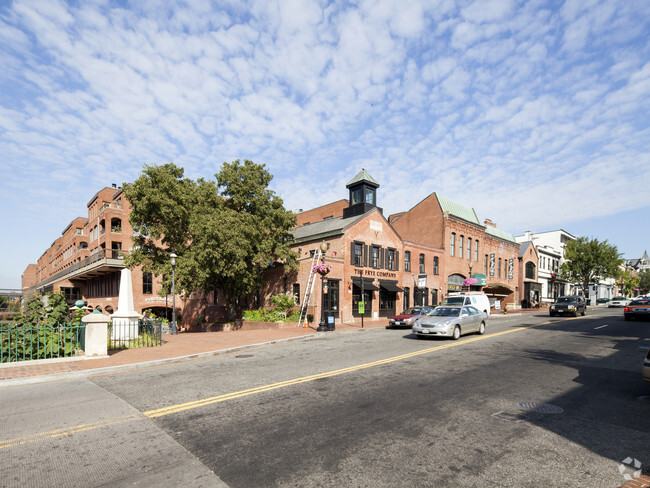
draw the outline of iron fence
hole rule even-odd
[[[42,359],[70,357],[81,355],[85,347],[85,324],[72,324],[50,325],[43,324],[29,325],[19,325],[15,323],[0,323],[0,363],[4,363]]]
[[[135,320],[131,322],[124,322],[120,323],[115,319],[108,325],[108,350],[114,350],[160,346],[162,343],[162,320],[158,319],[151,319]]]

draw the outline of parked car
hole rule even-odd
[[[455,292],[449,293],[447,297],[442,301],[441,305],[457,305],[455,306],[469,305],[473,306],[490,316],[491,311],[491,307],[489,299],[485,293],[479,292],[465,291],[467,292]]]
[[[650,382],[650,349],[649,349],[646,355],[642,368],[642,376],[644,380]]]
[[[607,298],[598,298],[597,301],[597,303],[605,303],[609,302],[609,299]]]
[[[435,308],[432,312],[425,316],[418,319],[412,328],[412,332],[418,337],[431,336],[440,336],[451,337],[456,341],[462,334],[475,332],[484,335],[488,318],[487,314],[473,306],[452,306],[442,305]]]
[[[624,316],[625,320],[629,320],[633,319],[642,318],[646,319],[650,318],[650,299],[646,298],[636,299],[630,301],[624,310]]]
[[[629,301],[626,297],[620,296],[619,297],[615,297],[608,302],[608,306],[609,308],[618,307],[626,307],[629,302]]]
[[[576,316],[580,313],[583,317],[585,315],[587,306],[584,296],[574,295],[576,296],[562,296],[557,299],[556,302],[551,305],[549,309],[549,315],[552,317],[558,315],[564,315],[564,314]]]
[[[389,319],[389,323],[387,328],[398,327],[411,327],[415,322],[419,318],[431,312],[435,308],[431,306],[417,306],[408,308],[400,314],[393,317]]]

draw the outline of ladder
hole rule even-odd
[[[305,292],[300,311],[299,326],[306,327],[305,322],[313,289],[317,274],[314,270],[314,266],[318,264],[320,259],[322,255],[322,251],[318,248],[314,253],[310,269],[310,272]]]

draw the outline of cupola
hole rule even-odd
[[[382,209],[377,207],[377,200],[376,189],[380,186],[378,182],[363,169],[345,186],[349,191],[349,206],[343,210],[343,218],[347,218],[363,214],[372,209],[377,208],[383,213]]]

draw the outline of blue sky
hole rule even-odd
[[[481,219],[490,218],[502,229],[517,234],[558,229],[611,242],[628,258],[639,257],[650,245],[648,184],[650,177],[650,1],[518,1],[501,0],[457,1],[360,0],[355,2],[295,1],[101,1],[22,0],[0,3],[0,143],[2,178],[0,196],[5,231],[0,244],[0,288],[20,287],[20,274],[46,250],[74,218],[87,215],[86,203],[102,187],[136,180],[144,164],[173,162],[184,167],[187,176],[212,178],[225,160],[248,159],[265,164],[274,177],[272,187],[290,209],[309,208],[347,197],[345,184],[363,167],[381,184],[377,197],[386,215],[408,209],[434,191],[476,210]]]

